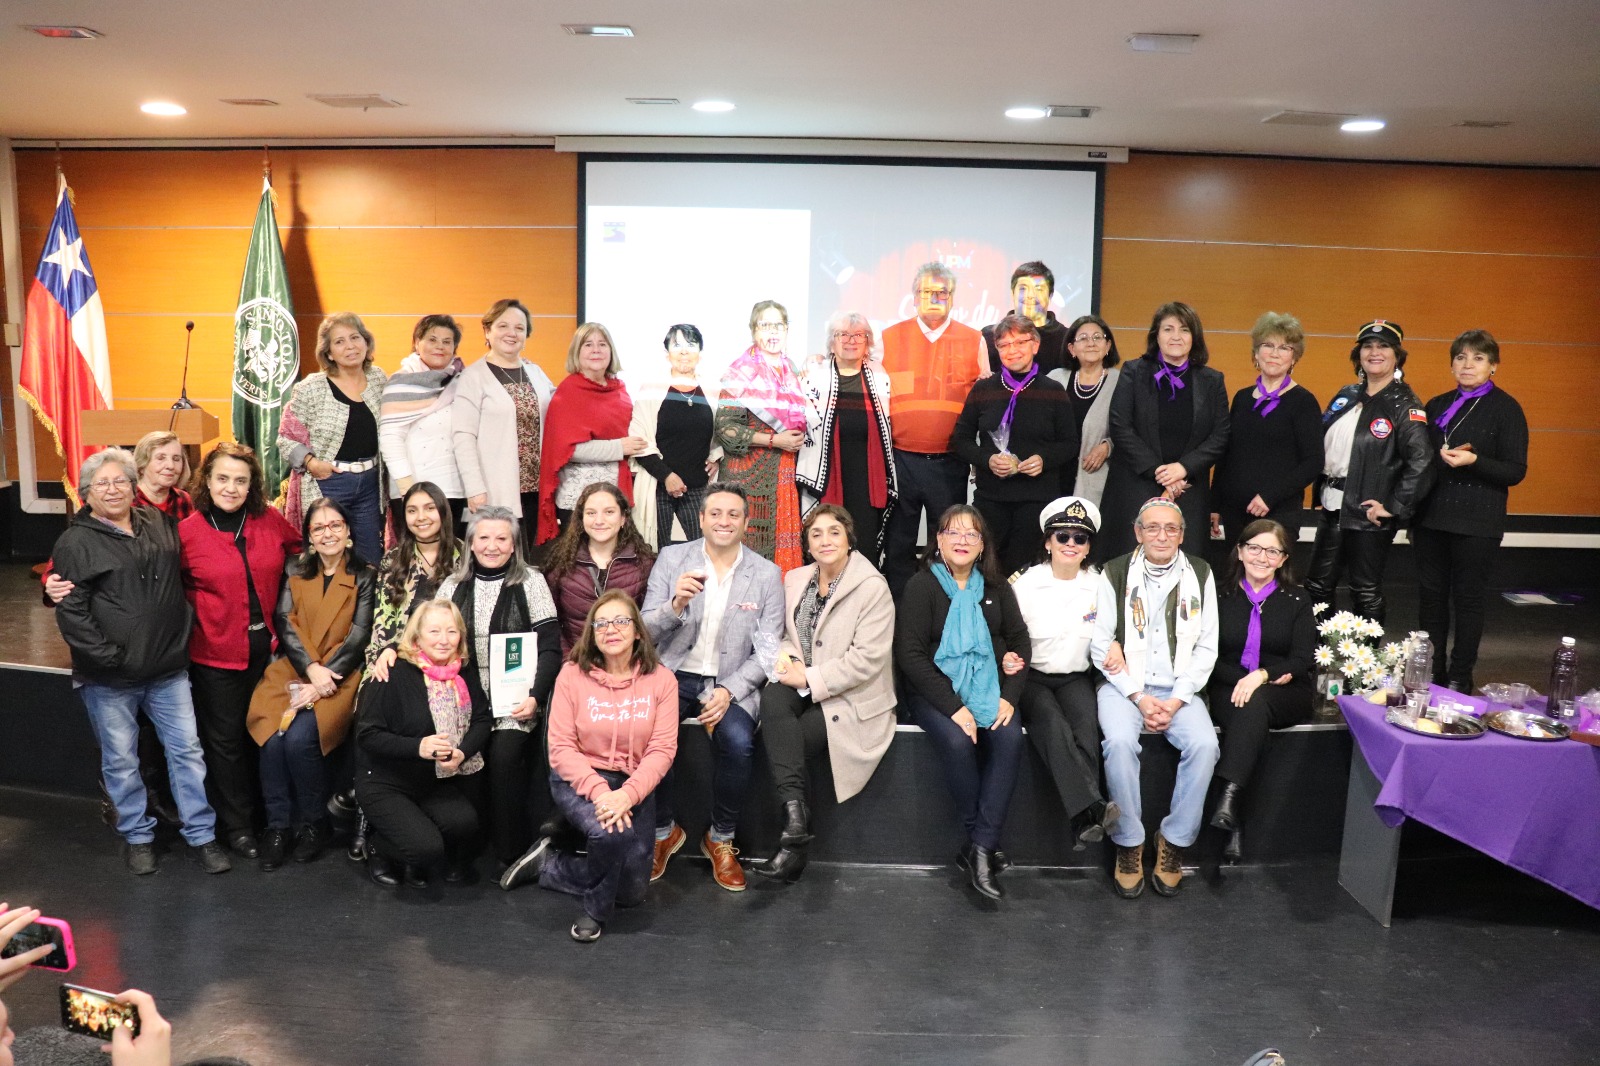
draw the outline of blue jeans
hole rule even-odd
[[[907,697],[913,722],[927,734],[937,752],[967,840],[990,851],[1000,847],[1002,830],[1015,786],[1024,743],[1020,714],[1014,714],[1007,724],[996,729],[979,728],[975,744],[953,720],[915,692]]]
[[[1208,711],[1197,696],[1184,703],[1174,715],[1164,736],[1181,754],[1177,778],[1168,814],[1161,824],[1161,835],[1175,847],[1189,847],[1198,836],[1206,795],[1219,755],[1219,743]],[[1111,684],[1103,684],[1097,692],[1098,718],[1103,739],[1102,749],[1110,798],[1118,804],[1122,813],[1111,838],[1118,846],[1131,847],[1144,843],[1140,779],[1140,735],[1144,724],[1138,709]],[[1147,686],[1144,692],[1159,699],[1169,698],[1172,690]]]
[[[182,837],[194,847],[215,840],[215,814],[205,794],[205,766],[197,732],[188,673],[181,670],[156,680],[124,687],[89,682],[78,689],[102,751],[102,776],[117,813],[117,832],[131,845],[153,843],[156,819],[147,812],[147,795],[139,772],[137,713],[141,708],[154,726],[165,752],[172,791],[182,822]]]
[[[317,482],[322,495],[340,503],[350,515],[351,535],[356,553],[365,561],[375,566],[381,561],[383,554],[385,507],[377,468],[361,473],[335,473]]]
[[[714,759],[711,836],[717,840],[732,840],[736,832],[739,816],[749,788],[756,722],[738,703],[731,703],[723,717],[713,729]],[[700,709],[699,695],[704,683],[713,679],[677,670],[680,720],[697,716]],[[674,773],[670,769],[655,791],[655,823],[658,836],[665,836],[674,824],[674,813],[671,800]]]
[[[296,810],[303,825],[326,819],[327,776],[315,712],[302,708],[284,734],[274,733],[261,748],[260,772],[268,829],[290,829],[294,824]]]
[[[552,771],[549,782],[552,797],[571,825],[584,833],[587,839],[586,856],[557,851],[547,862],[540,875],[540,887],[580,897],[585,914],[602,923],[609,921],[618,903],[626,907],[643,903],[649,882],[654,848],[654,793],[645,797],[632,810],[632,828],[610,833],[600,826],[592,802],[578,795],[570,784]],[[613,790],[626,782],[628,775],[618,771],[597,770]]]

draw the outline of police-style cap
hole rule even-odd
[[[1389,321],[1380,319],[1369,322],[1361,328],[1356,339],[1358,345],[1369,339],[1378,339],[1388,344],[1392,347],[1398,347],[1403,343],[1404,337],[1403,330],[1399,324]]]
[[[1099,509],[1093,502],[1078,496],[1064,496],[1056,499],[1047,504],[1041,512],[1040,526],[1043,533],[1055,529],[1079,528],[1091,534],[1097,534],[1101,519]]]

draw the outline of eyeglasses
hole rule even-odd
[[[1257,350],[1263,354],[1274,353],[1287,356],[1292,356],[1296,353],[1294,346],[1287,344],[1275,344],[1268,342],[1264,342],[1259,345]]]
[[[975,543],[982,541],[982,534],[974,530],[965,530],[945,529],[940,531],[940,535],[956,543]]]
[[[612,629],[622,630],[631,628],[634,623],[632,616],[622,616],[614,618],[596,619],[592,622],[592,627],[597,633]]]
[[[89,486],[91,490],[103,493],[112,489],[127,490],[133,483],[128,477],[118,477],[113,479],[95,481]]]
[[[1092,333],[1088,334],[1081,334],[1076,337],[1074,343],[1082,344],[1106,342],[1109,338],[1104,333]]]
[[[945,300],[951,297],[953,290],[946,288],[922,288],[917,290],[919,295],[937,300]]]
[[[1052,538],[1055,543],[1062,546],[1070,544],[1080,546],[1084,546],[1090,544],[1091,538],[1088,534],[1079,532],[1070,532],[1063,530],[1057,530],[1052,533]]]
[[[1025,350],[1035,346],[1037,342],[1032,337],[1022,336],[997,342],[996,347],[999,352],[1013,352]]]
[[[314,538],[329,534],[344,534],[348,528],[347,523],[341,520],[336,520],[331,522],[310,527],[309,534]]]
[[[867,332],[861,331],[843,332],[837,335],[840,340],[856,342],[865,342],[869,340],[870,336]]]
[[[1174,537],[1180,536],[1183,532],[1183,527],[1172,524],[1153,525],[1149,524],[1141,524],[1140,529],[1147,535],[1151,536]]]
[[[1284,558],[1288,553],[1279,548],[1253,543],[1246,543],[1241,546],[1241,552],[1245,555],[1255,557],[1262,557],[1275,562]]]

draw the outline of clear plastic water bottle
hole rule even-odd
[[[1410,650],[1406,660],[1403,678],[1403,687],[1407,693],[1428,692],[1433,676],[1433,648],[1427,632],[1418,630],[1409,634]]]
[[[1573,718],[1576,714],[1577,680],[1577,654],[1575,637],[1563,637],[1553,656],[1550,678],[1547,690],[1547,714],[1555,718]]]

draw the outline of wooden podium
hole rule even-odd
[[[170,431],[177,435],[188,456],[191,470],[199,468],[201,447],[219,436],[219,423],[215,416],[199,408],[185,410],[151,409],[96,410],[80,412],[80,429],[82,440],[87,444],[132,448],[145,434],[156,431]]]

